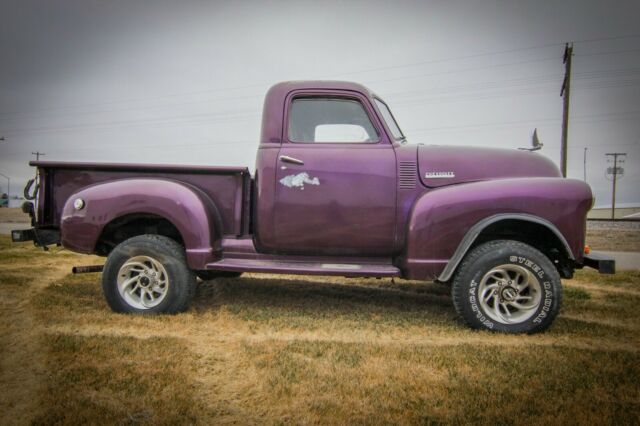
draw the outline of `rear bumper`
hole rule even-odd
[[[615,261],[614,259],[598,253],[591,253],[584,256],[583,265],[598,270],[602,274],[615,274]]]
[[[11,230],[11,237],[13,242],[20,242],[33,241],[36,246],[45,247],[49,245],[60,244],[60,231],[56,229],[47,229],[29,228],[31,229],[15,230]]]

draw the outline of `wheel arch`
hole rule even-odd
[[[530,245],[537,249],[550,259],[563,278],[571,278],[573,271],[572,263],[575,259],[567,240],[554,224],[543,218],[528,214],[511,213],[513,214],[499,214],[485,218],[471,227],[464,236],[454,253],[438,277],[438,281],[445,282],[450,281],[466,254],[476,246],[489,241],[501,239],[510,239],[522,242]]]
[[[127,213],[113,219],[104,226],[100,235],[97,240],[95,248],[95,253],[102,256],[106,256],[119,244],[132,237],[148,234],[161,235],[172,239],[184,247],[184,239],[178,228],[168,219],[160,215],[149,213]]]
[[[220,243],[223,231],[222,222],[219,212],[213,201],[199,189],[185,183],[166,179],[140,178],[130,178],[111,181],[87,187],[69,197],[64,206],[61,224],[62,244],[69,249],[83,253],[108,254],[112,245],[110,238],[120,242],[137,235],[150,234],[164,235],[179,242],[185,249],[189,266],[194,269],[203,269],[206,264],[216,259],[220,251]],[[79,210],[74,208],[74,199],[83,199],[85,207]],[[119,236],[117,230],[118,225],[124,227]]]

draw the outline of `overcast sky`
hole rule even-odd
[[[544,147],[541,153],[559,163],[562,105],[559,94],[564,72],[562,57],[565,41],[575,41],[569,137],[569,177],[583,178],[583,148],[587,150],[587,179],[596,194],[597,206],[611,203],[611,182],[605,178],[606,152],[626,152],[625,175],[618,185],[618,202],[640,204],[640,1],[351,1],[329,2],[206,1],[0,0],[0,137],[0,172],[12,177],[12,193],[20,192],[25,180],[34,173],[27,165],[33,151],[45,152],[45,160],[244,165],[254,168],[263,97],[270,84],[293,79],[349,79],[369,86],[388,102],[411,143],[488,146],[510,148],[529,146],[531,132],[536,126]],[[0,188],[6,192],[6,182],[0,178]]]

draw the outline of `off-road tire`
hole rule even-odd
[[[206,281],[213,280],[217,278],[237,278],[241,276],[243,272],[227,271],[205,270],[200,271],[195,271],[196,274],[201,280]]]
[[[479,245],[466,255],[456,272],[452,285],[452,298],[456,312],[466,325],[475,329],[485,329],[498,332],[511,333],[526,333],[531,334],[544,331],[550,326],[559,312],[562,301],[562,289],[559,273],[550,260],[538,250],[521,242],[509,240],[496,240]],[[482,301],[481,296],[486,295],[491,296],[493,286],[498,285],[495,289],[496,299],[488,299],[494,303],[498,303],[508,296],[513,297],[513,288],[520,289],[517,285],[507,290],[508,284],[499,284],[491,271],[502,271],[496,275],[504,277],[504,271],[521,270],[525,276],[528,270],[531,282],[538,282],[539,304],[536,308],[529,309],[521,322],[511,323],[504,323],[493,318],[508,318],[505,306],[497,306],[498,314],[492,308],[491,304]],[[509,291],[502,299],[504,290]],[[528,291],[523,289],[520,298],[524,294]],[[536,300],[535,296],[528,300]],[[512,308],[518,305],[508,305]]]
[[[185,311],[188,307],[195,294],[196,286],[196,275],[187,265],[185,252],[182,246],[170,238],[158,235],[147,234],[130,238],[115,247],[108,257],[103,271],[102,280],[103,293],[108,304],[113,311],[123,313],[133,313],[146,315],[163,314],[173,314]],[[127,302],[120,293],[118,289],[118,276],[124,264],[129,260],[141,256],[147,256],[154,259],[163,267],[168,279],[166,294],[159,304],[150,308],[138,309]]]

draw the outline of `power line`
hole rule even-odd
[[[375,83],[405,80],[442,75],[447,75],[466,72],[473,71],[497,68],[508,66],[525,64],[548,61],[555,61],[559,58],[556,55],[551,57],[548,57],[507,63],[459,69],[448,70],[440,72],[415,75],[382,79],[368,80],[368,83]],[[598,52],[594,53],[577,55],[577,57],[585,57],[634,52],[639,52],[640,49],[631,49],[629,50],[625,50],[606,52]]]
[[[417,129],[413,130],[413,132],[425,133],[426,132],[446,130],[453,130],[471,128],[475,129],[485,127],[499,127],[515,125],[527,125],[537,123],[560,123],[562,119],[552,118],[544,118],[542,119],[523,120],[500,122],[484,123],[465,125],[446,126]],[[589,120],[590,123],[593,118],[613,118],[620,116],[640,115],[640,110],[614,113],[596,114],[581,115],[572,117],[572,120],[578,121],[583,120]],[[633,117],[625,117],[628,118],[635,118]]]
[[[60,149],[55,149],[56,152],[72,152],[80,150],[91,151],[99,151],[117,148],[148,149],[147,148],[170,150],[177,150],[187,148],[207,148],[214,149],[219,146],[228,145],[254,145],[258,142],[254,140],[241,140],[234,141],[188,144],[182,144],[178,145],[174,144],[164,145],[151,144],[139,145],[132,144],[100,146],[101,147],[89,147],[85,146],[76,148]],[[516,121],[487,123],[459,126],[461,125],[433,128],[419,129],[407,131],[408,134],[417,133],[441,133],[444,131],[475,131],[480,128],[495,127],[527,126],[536,125],[542,127],[541,123],[547,123],[551,124],[560,123],[560,119],[549,118],[543,119]],[[612,113],[583,115],[572,117],[573,121],[580,122],[594,123],[604,121],[610,121],[618,119],[632,119],[636,120],[637,118],[629,115],[636,115],[640,114],[640,110],[631,111]],[[594,118],[603,118],[599,120],[594,120]]]
[[[607,41],[624,39],[633,38],[640,38],[640,34],[629,34],[627,35],[613,36],[605,37],[593,38],[589,39],[573,40],[570,42],[575,43],[587,43],[601,41]]]
[[[179,116],[161,117],[150,119],[109,121],[84,125],[53,127],[25,128],[22,129],[10,130],[6,133],[12,134],[33,133],[52,132],[76,130],[91,130],[101,128],[116,128],[132,126],[161,124],[159,125],[180,124],[186,124],[195,121],[206,120],[207,123],[214,124],[223,122],[226,123],[233,121],[247,121],[253,117],[257,117],[261,114],[254,112],[246,112],[231,114],[217,113],[190,114]]]
[[[577,57],[585,57],[598,56],[616,54],[628,53],[632,53],[639,52],[640,50],[640,49],[636,48],[633,49],[623,50],[604,52],[599,52],[589,53],[577,55]]]
[[[384,67],[367,68],[341,73],[337,73],[326,75],[321,78],[329,78],[382,70],[403,68],[426,64],[443,63],[467,59],[511,53],[515,52],[539,49],[563,45],[565,43],[549,43],[544,45],[529,46],[476,54],[422,61],[411,63],[392,65]],[[182,96],[199,95],[206,93],[213,93],[261,87],[267,87],[272,83],[256,83],[252,84],[242,85],[223,88],[208,89],[204,89],[193,91],[181,92],[154,97],[142,98],[133,98],[107,102],[84,104],[71,105],[41,109],[35,112],[37,112],[65,109],[88,108],[95,106],[114,105],[112,104],[146,102],[161,99],[173,98]],[[577,40],[572,41],[575,43],[587,43],[599,41],[606,41],[633,38],[639,38],[640,34],[631,34],[629,35],[596,38]],[[0,112],[0,115],[11,115],[20,114],[24,112]]]
[[[388,100],[391,101],[394,107],[405,105],[409,105],[448,102],[481,100],[507,96],[536,95],[546,94],[543,89],[546,85],[550,92],[556,92],[557,88],[557,79],[552,80],[538,81],[534,84],[525,83],[506,85],[502,87],[496,87],[489,91],[482,85],[474,85],[463,90],[432,92],[434,94],[427,96],[423,96],[411,97],[410,92],[405,92],[411,99],[403,100],[399,100],[394,96],[390,96]],[[579,82],[575,85],[575,89],[586,90],[605,88],[637,86],[640,80],[622,80],[595,82],[588,84],[583,84]],[[586,80],[600,77],[586,77],[579,80]],[[451,94],[460,93],[459,97],[452,97]],[[477,86],[479,88],[473,93],[473,88]],[[518,90],[511,90],[521,88]]]
[[[469,95],[476,88],[485,92],[489,89],[504,89],[522,86],[541,85],[554,84],[560,76],[555,74],[507,80],[485,81],[469,84],[449,86],[418,92],[414,91],[389,93],[387,95],[395,99],[407,95],[413,99],[406,101],[395,102],[395,105],[404,105],[433,98],[433,97],[418,96],[422,93],[444,96],[453,93],[463,92],[465,100],[479,99],[478,95],[482,98],[495,97],[485,94]],[[174,116],[168,116],[139,120],[129,120],[109,121],[84,125],[51,127],[46,126],[37,128],[23,128],[10,131],[16,133],[54,131],[81,130],[107,126],[126,126],[159,123],[164,124],[183,123],[192,122],[194,118],[208,119],[214,124],[216,118],[226,121],[236,120],[243,117],[252,117],[260,114],[257,110],[243,109],[229,112],[189,114]],[[627,68],[623,69],[577,73],[575,78],[581,80],[597,79],[603,77],[616,76],[639,72],[640,68]],[[617,85],[617,81],[596,83],[593,87]],[[439,97],[438,102],[447,101]],[[633,82],[632,79],[621,83]]]
[[[146,102],[161,99],[173,98],[182,96],[197,95],[208,93],[210,93],[237,90],[254,87],[263,87],[268,84],[254,84],[248,85],[214,89],[208,89],[170,94],[159,96],[144,98],[138,98],[122,99],[120,100],[96,103],[69,105],[61,106],[36,110],[33,112],[42,112],[56,110],[76,109],[78,108],[83,109],[97,106],[114,105],[114,104]],[[0,112],[0,115],[5,114],[9,115],[13,114],[15,115],[25,113],[23,112]]]
[[[119,108],[106,109],[90,110],[61,114],[55,114],[56,118],[60,117],[71,116],[75,117],[80,116],[93,115],[107,113],[114,113],[133,111],[142,111],[154,109],[168,108],[172,108],[189,105],[204,104],[208,104],[226,101],[232,101],[250,99],[260,99],[261,95],[251,95],[247,96],[240,96],[210,99],[163,104],[156,104],[147,106]],[[21,116],[28,115],[33,117],[33,114],[26,111],[13,113],[13,117],[0,117],[0,121],[5,120],[15,120],[17,116]],[[48,117],[50,116],[40,114],[39,117]]]
[[[223,113],[190,114],[179,116],[160,117],[155,119],[110,121],[85,125],[75,126],[48,127],[17,129],[9,133],[61,131],[80,130],[90,130],[102,127],[128,126],[156,124],[161,125],[183,124],[198,120],[208,120],[214,123],[214,119],[219,116],[226,115],[222,120],[226,121],[241,118],[242,111],[234,117]],[[494,88],[502,89],[511,87],[530,86],[532,82],[539,84],[551,83],[556,75],[548,75],[531,78],[524,78],[512,80],[505,80],[490,82],[483,82],[467,85],[450,86],[425,92],[443,95],[465,91],[464,99],[474,100],[479,98],[469,97],[468,92],[477,86],[483,91]],[[576,79],[594,79],[622,72],[637,71],[638,67],[629,69],[598,71],[576,74]],[[621,83],[626,86],[635,83],[634,79],[620,82],[600,82],[592,85],[591,88],[611,87]],[[409,93],[414,97],[413,103],[425,97],[415,97],[415,90]],[[413,101],[400,102],[401,105],[407,105]],[[245,114],[243,115],[248,118],[255,114]],[[402,96],[402,92],[394,94]],[[488,94],[484,94],[485,99]],[[507,82],[512,84],[503,84]]]
[[[394,65],[360,70],[337,74],[334,76],[340,76],[364,73],[365,72],[377,71],[402,68],[410,67],[414,66],[432,64],[449,62],[475,58],[489,56],[494,56],[502,54],[513,53],[519,51],[531,50],[557,46],[561,45],[561,43],[551,43],[543,45],[524,47],[498,51],[481,53],[456,57],[440,59],[415,62],[411,63]]]
[[[175,103],[161,104],[157,104],[149,106],[133,107],[83,111],[60,115],[56,114],[58,116],[81,116],[112,112],[136,111],[171,107],[200,104],[237,100],[260,99],[261,95],[257,95],[238,96],[219,98],[212,98],[200,100]],[[387,79],[370,80],[369,83],[374,83],[403,80],[441,75],[448,75],[456,73],[463,73],[477,70],[490,69],[530,63],[546,61],[557,60],[557,56],[545,58],[490,65],[488,66],[475,67],[452,70],[434,73],[424,74]],[[34,111],[5,112],[0,114],[12,115],[9,117],[0,117],[0,120],[11,120],[20,115],[30,115],[50,111],[55,112],[59,108],[48,108]],[[58,107],[62,109],[81,108],[86,109],[86,105]]]
[[[40,156],[44,156],[47,154],[43,153],[42,153],[38,151],[34,152],[31,153],[31,154],[36,156],[36,161],[39,161]]]
[[[161,105],[153,105],[144,107],[135,107],[95,110],[64,114],[56,114],[56,117],[75,116],[83,116],[114,112],[139,111],[154,109],[158,109],[181,106],[237,100],[256,99],[261,97],[257,95],[251,95],[247,96],[241,96],[220,98],[176,103],[172,103]],[[474,70],[488,69],[549,60],[556,60],[557,57],[546,58],[477,67],[434,73],[379,80],[370,81],[370,83],[405,80],[416,78],[439,75],[468,72]],[[626,73],[633,71],[639,71],[640,68],[629,68],[618,70],[606,70],[578,73],[574,74],[576,79],[600,78],[602,76],[610,77],[617,74]],[[450,86],[436,89],[441,92],[447,92],[447,89],[472,87],[481,86],[484,90],[488,85],[497,82],[480,82],[468,85]],[[393,96],[405,93],[416,94],[415,90],[410,92],[386,93],[386,96]],[[529,79],[518,79],[516,80],[500,80],[499,82],[523,81]],[[552,75],[533,77],[537,79],[545,77],[555,78],[555,74]],[[12,120],[16,117],[0,117],[0,120]],[[622,53],[623,51],[616,52],[600,52],[603,53]],[[25,115],[26,114],[33,115],[25,112],[15,114]],[[633,51],[640,51],[640,49],[634,49]]]
[[[556,47],[564,45],[566,43],[551,43],[547,44],[523,47],[509,49],[500,51],[486,52],[476,54],[432,60],[422,61],[412,63],[386,66],[342,73],[333,75],[339,76],[355,74],[374,71],[393,69],[421,65],[455,61],[487,56],[492,56],[522,51],[540,49],[550,47]],[[586,43],[598,41],[616,40],[620,39],[635,38],[640,38],[640,34],[629,34],[631,35],[605,37],[577,40],[575,40],[571,43]]]
[[[406,80],[443,75],[447,75],[481,70],[498,68],[516,65],[527,64],[531,63],[549,61],[553,60],[553,61],[557,60],[557,55],[552,57],[548,57],[523,61],[512,62],[506,63],[475,67],[460,68],[456,69],[432,73],[422,74],[392,78],[369,80],[368,83],[378,83],[385,82]]]
[[[240,110],[230,114],[216,113],[191,114],[176,116],[162,117],[140,120],[129,120],[109,121],[84,125],[50,127],[26,128],[16,129],[9,132],[13,134],[34,133],[80,131],[116,128],[145,125],[151,127],[166,127],[203,122],[207,125],[211,125],[236,121],[243,121],[247,122],[260,115],[258,111]],[[463,86],[465,90],[433,92],[435,96],[420,96],[404,101],[395,101],[394,106],[405,106],[418,104],[423,105],[431,103],[439,103],[456,101],[456,98],[450,98],[449,93],[463,92],[464,96],[458,97],[458,101],[469,101],[486,99],[505,96],[520,96],[530,94],[538,95],[544,93],[538,88],[527,88],[528,84],[521,79],[512,81],[520,83],[505,86],[497,89],[508,89],[513,87],[524,86],[521,90],[503,93],[478,93],[473,96],[469,96],[470,86]],[[624,87],[637,84],[636,80],[627,80],[620,82],[601,82],[587,86],[580,86],[581,90],[612,87]],[[542,83],[552,89],[555,84],[555,78],[547,81],[539,81],[537,87]],[[491,82],[479,83],[483,86],[489,87]],[[482,91],[486,87],[481,87]],[[460,86],[452,86],[456,88]]]

